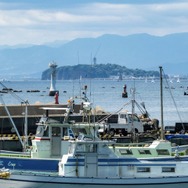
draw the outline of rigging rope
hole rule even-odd
[[[167,85],[169,89],[170,93],[171,96],[175,107],[179,118],[183,128],[185,131],[185,126],[184,125],[181,117],[176,103],[174,97],[173,98],[171,87],[170,88],[169,83],[165,75],[164,69],[163,71],[162,69],[164,77]]]
[[[106,119],[107,119],[114,115],[119,113],[125,106],[129,105],[132,101],[128,101],[130,102],[124,104],[119,110],[113,113],[106,116],[98,121],[98,123],[99,123],[105,120]]]
[[[1,82],[0,81],[0,86],[1,84],[3,88],[7,89],[7,92],[17,99],[20,103],[21,100],[21,103],[25,103],[29,101],[26,101],[21,98],[17,95],[14,93],[16,92],[14,92],[8,88]]]

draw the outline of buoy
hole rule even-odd
[[[123,87],[122,99],[123,98],[127,98],[128,96],[126,89],[127,88],[126,83]]]
[[[59,95],[57,91],[54,96],[55,102],[55,104],[59,104],[58,97],[59,99]]]

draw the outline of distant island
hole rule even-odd
[[[57,68],[57,72],[56,76],[57,80],[73,80],[83,78],[83,79],[90,78],[112,78],[123,79],[133,77],[138,77],[136,78],[143,77],[159,77],[159,72],[157,71],[147,71],[139,69],[130,69],[125,66],[123,66],[115,64],[96,64],[92,65],[86,64],[77,64],[79,65],[69,66],[62,66]],[[49,68],[43,72],[42,73],[42,80],[49,80],[51,76],[51,72]]]

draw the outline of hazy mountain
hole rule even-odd
[[[188,64],[188,33],[178,33],[176,34],[168,35],[161,37],[152,36],[147,34],[138,34],[126,36],[110,35],[106,35],[96,38],[80,38],[66,43],[62,40],[62,46],[60,41],[54,42],[53,45],[42,45],[10,47],[6,46],[7,47],[0,46],[0,63],[1,67],[0,72],[0,77],[9,75],[30,76],[34,75],[40,77],[43,71],[47,69],[50,62],[55,61],[59,66],[82,64],[92,64],[95,56],[96,63],[103,64],[109,63],[122,65],[133,69],[158,70],[159,65],[162,65],[166,74],[187,74]]]
[[[64,41],[58,40],[56,40],[56,41],[43,44],[46,46],[53,47],[59,47],[69,42],[68,40],[62,40]]]

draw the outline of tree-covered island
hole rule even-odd
[[[85,64],[77,64],[79,65],[69,66],[65,66],[57,67],[56,72],[56,76],[57,80],[73,80],[83,78],[106,78],[118,77],[123,79],[126,78],[134,77],[138,78],[143,77],[159,77],[159,72],[157,71],[147,71],[139,69],[130,69],[124,66],[122,66],[115,64],[97,64],[93,65]],[[42,73],[42,80],[49,80],[51,75],[51,72],[49,68]]]

